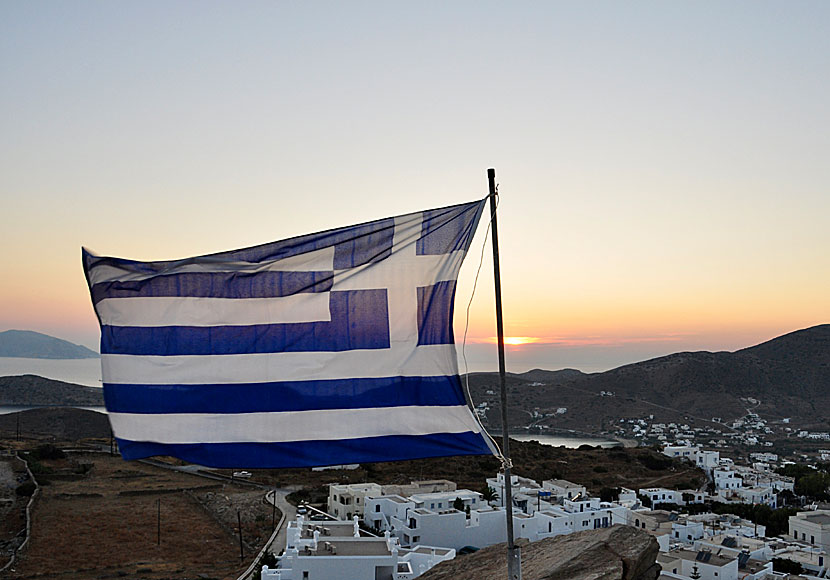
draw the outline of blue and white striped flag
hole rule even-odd
[[[466,403],[460,383],[452,327],[453,303],[457,276],[484,207],[484,200],[321,232],[245,249],[174,261],[144,262],[98,256],[83,249],[83,264],[100,327],[105,404],[124,459],[169,455],[202,465],[222,467],[296,467],[494,453],[488,439]]]

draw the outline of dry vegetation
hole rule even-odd
[[[262,501],[263,491],[210,482],[193,475],[169,471],[101,453],[71,454],[67,459],[39,460],[37,479],[45,483],[35,504],[32,538],[12,572],[7,572],[10,578],[65,578],[90,579],[126,577],[141,578],[235,578],[247,565],[270,532],[271,511]],[[237,529],[237,509],[243,518],[244,560],[241,560]]]

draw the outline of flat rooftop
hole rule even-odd
[[[340,539],[325,540],[321,537],[317,544],[317,550],[300,550],[300,556],[312,556],[316,557],[337,556],[391,556],[391,553],[384,538],[355,538],[351,540]]]
[[[803,518],[812,523],[816,523],[820,525],[830,525],[830,515],[826,514],[810,514]]]
[[[303,528],[303,537],[312,537],[315,530],[320,531],[320,540],[330,537],[332,538],[353,537],[354,533],[354,526],[353,522],[340,522],[328,521],[326,522],[305,522]]]
[[[409,551],[421,554],[431,555],[433,554],[442,556],[448,554],[451,550],[444,548],[440,548],[436,547],[434,548],[422,546],[419,546],[415,549]]]
[[[556,479],[551,480],[547,480],[544,482],[565,489],[578,488],[585,487],[566,480]]]
[[[722,567],[732,562],[737,558],[733,557],[727,557],[720,554],[705,550],[697,551],[682,549],[673,552],[678,557],[688,561],[698,561],[715,566]]]

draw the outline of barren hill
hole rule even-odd
[[[621,367],[603,373],[589,374],[551,374],[544,380],[544,371],[530,371],[534,381],[515,374],[507,387],[510,398],[510,423],[517,426],[525,424],[534,411],[549,412],[565,407],[569,410],[548,423],[556,427],[596,432],[620,417],[638,417],[653,414],[673,420],[687,416],[709,419],[713,417],[738,418],[747,412],[746,399],[751,398],[761,402],[752,410],[769,418],[795,417],[803,421],[821,422],[830,421],[830,325],[822,325],[790,333],[753,347],[733,352],[683,352]],[[497,374],[479,374],[472,389],[474,404],[487,399],[486,391],[497,389]],[[499,414],[496,408],[488,414],[489,425],[500,426]],[[490,397],[493,408],[498,407],[497,401]],[[531,386],[533,382],[545,382],[541,385]]]
[[[19,330],[7,330],[0,333],[0,357],[13,357],[47,359],[77,359],[96,358],[100,355],[86,347],[68,342],[64,340],[33,331]]]
[[[100,388],[83,386],[45,378],[36,375],[0,376],[0,405],[47,406],[103,406],[103,390]]]

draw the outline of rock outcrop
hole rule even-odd
[[[652,536],[633,527],[617,525],[612,527],[551,538],[532,543],[526,543],[522,547],[522,580],[656,580],[661,572],[657,562],[658,544]],[[440,564],[420,577],[421,580],[475,580],[507,578],[506,544],[497,544],[483,549],[471,555],[457,557],[453,560]]]

